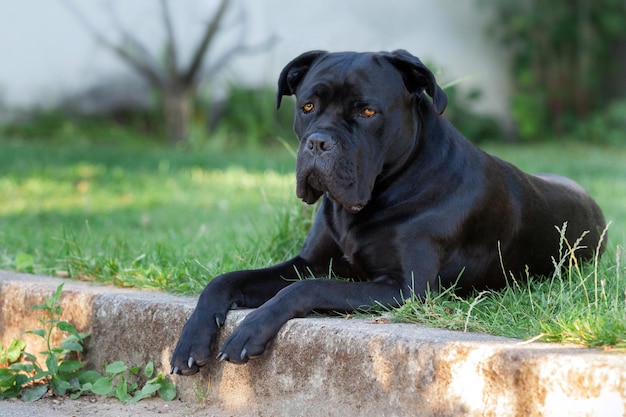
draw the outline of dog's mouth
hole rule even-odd
[[[296,192],[298,197],[308,204],[313,204],[325,193],[334,201],[341,205],[347,211],[353,214],[357,214],[367,205],[369,198],[359,198],[354,191],[358,188],[353,181],[344,186],[335,179],[328,179],[315,170],[313,170],[305,174],[297,176],[297,188]]]
[[[364,207],[364,205],[362,204],[358,204],[354,205],[351,205],[347,207],[345,205],[344,207],[347,211],[353,214],[356,214],[361,211]]]
[[[296,195],[303,201],[308,204],[312,204],[316,202],[323,194],[326,190],[326,187],[321,183],[316,175],[311,174],[302,178],[298,174],[297,181]]]

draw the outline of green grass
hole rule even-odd
[[[297,252],[312,218],[312,209],[301,206],[294,194],[294,157],[282,147],[225,151],[210,146],[196,149],[175,149],[155,144],[124,132],[105,131],[90,139],[96,133],[70,129],[51,140],[21,140],[10,134],[0,138],[0,268],[92,280],[119,286],[160,289],[176,293],[198,294],[211,277],[230,270],[260,267],[283,260]],[[610,225],[608,251],[597,265],[575,265],[547,280],[530,279],[529,283],[514,283],[504,291],[483,293],[461,300],[449,292],[429,295],[426,301],[411,301],[393,313],[397,320],[517,337],[571,342],[591,346],[611,346],[619,350],[626,347],[626,284],[624,267],[626,230],[626,147],[591,147],[578,143],[552,143],[523,146],[488,145],[486,149],[530,172],[556,172],[570,176],[589,189],[602,206]]]
[[[305,233],[305,224],[296,226],[290,224],[300,219],[300,206],[294,197],[293,157],[279,148],[265,153],[255,150],[226,154],[212,150],[188,151],[141,144],[63,144],[4,140],[0,143],[0,267],[4,268],[108,282],[123,286],[152,287],[179,293],[198,293],[210,277],[229,269],[260,266],[277,261],[295,252]]]

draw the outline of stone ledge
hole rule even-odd
[[[240,366],[213,361],[192,377],[174,376],[181,399],[190,402],[207,401],[239,415],[282,416],[499,416],[622,416],[626,414],[626,355],[545,343],[526,344],[514,339],[428,328],[409,324],[377,323],[364,320],[329,318],[306,318],[289,321],[263,356]],[[65,283],[62,301],[64,318],[91,335],[86,346],[86,360],[96,365],[121,359],[130,365],[141,365],[151,361],[165,373],[169,372],[169,357],[182,327],[195,305],[195,298],[174,296],[164,293],[119,289],[75,281],[0,271],[0,343],[5,345],[25,330],[38,327],[39,312],[31,312],[29,308],[51,294],[61,282]],[[230,313],[222,335],[228,335],[247,314],[247,310],[235,310]],[[43,350],[30,335],[23,335],[31,352]]]

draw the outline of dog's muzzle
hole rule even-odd
[[[303,139],[297,158],[297,196],[307,203],[312,205],[323,193],[328,193],[329,197],[339,203],[349,212],[355,214],[362,210],[368,201],[356,195],[359,181],[357,177],[355,156],[343,150],[338,142],[329,134],[322,132],[314,132]]]

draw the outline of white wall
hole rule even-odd
[[[288,61],[300,53],[310,49],[341,50],[381,50],[406,49],[428,62],[436,63],[442,72],[438,78],[441,84],[470,75],[476,76],[462,84],[467,87],[477,85],[485,92],[482,110],[502,115],[506,113],[506,104],[509,91],[504,57],[484,35],[485,11],[478,9],[476,0],[320,0],[314,2],[298,0],[235,0],[226,20],[228,26],[219,40],[221,47],[235,40],[240,30],[231,27],[240,19],[242,9],[247,17],[247,43],[257,43],[274,34],[279,39],[273,48],[260,54],[243,56],[232,61],[211,88],[218,87],[226,82],[267,83],[274,85],[279,72]],[[97,44],[64,5],[64,0],[0,0],[0,100],[11,106],[24,106],[36,103],[51,104],[61,96],[116,77],[128,77],[131,72],[117,58]],[[120,24],[133,31],[158,56],[164,37],[157,0],[120,0],[116,1],[72,0],[95,25],[116,41],[120,39],[110,12],[115,9]],[[176,0],[169,3],[174,15],[177,36],[186,58],[218,0]]]

